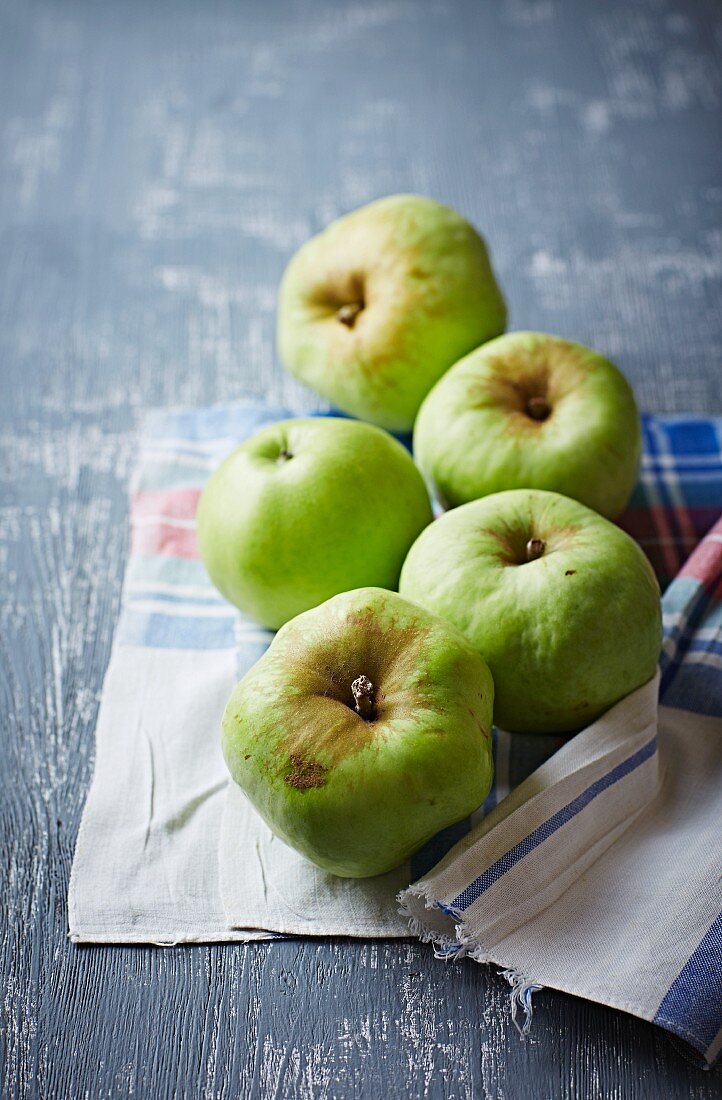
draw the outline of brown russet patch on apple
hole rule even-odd
[[[293,725],[276,746],[277,758],[283,763],[286,759],[306,761],[311,753],[324,759],[326,773],[345,759],[364,750],[373,742],[379,729],[378,720],[365,720],[355,711],[349,680],[348,685],[349,702],[345,697],[344,685],[337,685],[326,682],[326,686],[299,699]],[[380,692],[377,696],[378,711],[383,712],[383,696]],[[302,682],[303,673],[293,672],[294,676]]]
[[[288,724],[276,747],[276,759],[283,768],[288,759],[323,759],[327,772],[348,757],[363,751],[377,738],[387,736],[384,721],[392,717],[387,703],[385,683],[401,684],[415,672],[420,649],[431,628],[412,622],[407,625],[389,617],[379,621],[372,609],[349,613],[336,629],[330,628],[327,634],[302,641],[295,635],[288,635],[284,646],[275,646],[273,657],[283,670],[283,681],[292,686],[295,709],[292,723]],[[352,686],[363,675],[374,685],[374,718],[364,718],[357,711]],[[342,656],[341,637],[349,629],[358,633],[359,644]],[[408,693],[409,707],[415,701]]]
[[[485,362],[485,376],[475,389],[478,396],[486,404],[489,397],[497,404],[519,414],[529,421],[529,427],[541,424],[527,415],[526,408],[530,399],[543,399],[552,404],[549,388],[549,371],[545,363],[521,348],[508,354],[490,356]]]
[[[579,526],[569,524],[562,527],[554,527],[546,537],[548,551],[553,551],[561,549],[566,549],[571,545],[575,544],[581,532]]]
[[[365,308],[366,303],[365,284],[365,275],[357,270],[347,270],[333,269],[314,278],[305,295],[305,300],[318,319],[329,318],[341,321],[343,326],[347,322],[337,316],[340,311],[351,305],[351,312],[343,315],[351,319],[352,311],[354,324],[359,311],[356,307]]]
[[[526,413],[526,405],[531,398],[542,398],[548,401],[545,383],[540,381],[534,384],[524,381],[518,381],[503,375],[500,365],[494,364],[494,372],[475,385],[471,386],[469,391],[470,403],[477,407],[487,407],[497,405],[514,414],[511,430],[539,430],[544,421],[531,418]]]
[[[517,564],[517,554],[515,546],[515,542],[509,535],[498,532],[488,528],[481,528],[482,532],[495,540],[499,545],[502,551],[503,559],[508,563]]]
[[[533,349],[519,346],[506,352],[489,355],[483,359],[483,375],[477,384],[470,387],[469,396],[480,407],[486,407],[491,402],[508,410],[511,415],[505,431],[512,433],[540,431],[544,423],[552,417],[556,404],[575,388],[593,368],[581,358],[575,345],[567,340],[556,340],[538,343]]]
[[[424,633],[428,633],[429,627],[425,625],[420,626],[416,618],[405,627],[400,624],[398,618],[394,616],[388,616],[387,620],[382,624],[372,608],[368,607],[366,609],[356,612],[350,612],[347,617],[348,622],[364,628],[378,637],[385,637],[392,632],[403,641],[417,637]]]
[[[487,527],[479,528],[480,532],[494,539],[498,544],[502,552],[502,558],[507,564],[514,565],[527,564],[527,544],[534,536],[530,537],[522,525],[514,527],[505,523],[503,528],[495,529]]]
[[[290,753],[291,772],[284,777],[286,783],[298,790],[305,790],[326,785],[326,774],[328,770],[318,761],[305,759],[298,753]]]
[[[570,569],[565,571],[565,576],[571,576],[576,574],[576,570],[572,569]]]

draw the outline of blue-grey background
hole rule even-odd
[[[126,490],[138,412],[148,405],[221,401],[245,392],[314,403],[280,368],[274,352],[275,289],[286,260],[303,239],[342,212],[389,191],[417,190],[457,206],[486,233],[515,326],[546,329],[593,344],[625,368],[645,410],[722,412],[721,90],[722,10],[716,0],[353,0],[269,0],[241,3],[122,0],[0,0],[0,585],[0,851],[2,1088],[7,1096],[399,1097],[710,1097],[722,1095],[722,1078],[691,1069],[652,1026],[549,991],[537,995],[533,1036],[522,1046],[507,1016],[505,982],[470,962],[447,967],[416,943],[283,942],[266,945],[157,949],[76,948],[67,943],[65,904],[73,845],[93,763],[93,729],[116,616],[126,547]]]

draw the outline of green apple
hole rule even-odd
[[[290,622],[279,631],[265,654],[237,685],[223,717],[223,750],[230,773],[274,833],[322,868],[342,877],[365,877],[383,873],[398,865],[440,830],[472,812],[484,801],[492,778],[491,731],[494,685],[484,660],[454,627],[386,590],[365,588],[341,594]]]
[[[457,363],[428,394],[420,410],[414,431],[414,452],[421,469],[444,507],[453,507],[498,491],[526,487],[555,491],[574,498],[612,519],[625,508],[636,480],[641,447],[639,415],[632,390],[621,372],[610,362],[586,347],[552,336],[529,332],[513,332],[485,344]]]
[[[485,243],[473,227],[455,211],[432,200],[414,195],[396,195],[376,201],[339,219],[304,245],[291,260],[281,282],[278,315],[278,341],[280,356],[289,370],[341,409],[391,430],[410,430],[422,399],[443,373],[471,348],[505,331],[506,308],[491,267]]]
[[[455,624],[487,660],[496,684],[495,723],[511,731],[542,733],[573,731],[587,724],[654,675],[661,644],[660,592],[653,570],[639,546],[621,529],[580,503],[552,492],[518,489],[494,494],[449,511],[422,533],[410,551],[400,578],[400,594]]]
[[[222,594],[251,618],[272,629],[340,592],[366,585],[395,588],[408,547],[432,517],[428,494],[421,476],[406,449],[381,428],[336,417],[284,420],[256,434],[237,449],[212,475],[200,499],[197,515],[198,540],[202,557],[211,578]]]

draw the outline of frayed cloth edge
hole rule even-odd
[[[495,965],[485,948],[474,939],[461,915],[439,901],[431,893],[428,884],[420,882],[403,890],[397,897],[399,905],[398,913],[408,921],[410,930],[421,942],[433,945],[435,958],[447,962],[454,962],[467,957],[477,962]],[[543,985],[526,973],[510,968],[500,969],[501,975],[510,985],[509,1004],[511,1018],[523,1042],[530,1032],[533,1014],[532,995],[542,989]],[[450,921],[454,921],[454,935],[429,927],[410,907],[411,898],[423,900],[426,910],[440,910]]]

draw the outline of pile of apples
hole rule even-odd
[[[458,213],[427,198],[401,195],[382,199],[340,219],[299,249],[284,274],[279,298],[278,341],[286,367],[339,408],[362,419],[320,417],[279,422],[244,443],[212,476],[201,498],[197,520],[201,553],[214,584],[246,615],[278,632],[265,654],[236,687],[223,718],[223,750],[231,774],[276,834],[330,873],[356,877],[380,874],[398,865],[438,831],[477,809],[491,787],[491,722],[514,732],[571,732],[586,725],[654,675],[661,642],[660,589],[639,546],[614,524],[635,483],[640,453],[639,415],[631,388],[616,366],[580,344],[537,332],[504,332],[507,312],[481,236]],[[412,429],[415,460],[389,432]],[[446,511],[432,524],[431,493]]]

